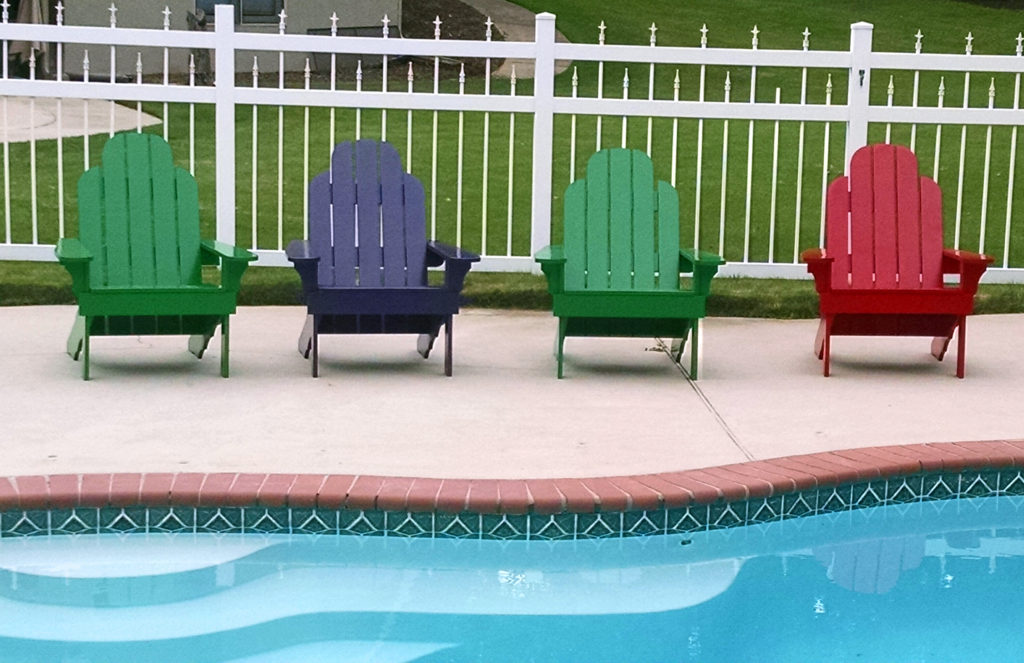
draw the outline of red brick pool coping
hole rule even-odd
[[[154,473],[76,474],[0,477],[0,511],[60,509],[83,507],[183,506],[188,507],[274,507],[494,514],[537,514],[609,512],[662,508],[766,498],[773,495],[913,474],[1024,467],[1024,440],[997,441],[942,443],[873,447],[809,454],[683,471],[624,476],[547,479],[453,479],[344,475],[268,473]]]

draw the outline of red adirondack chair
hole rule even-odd
[[[958,334],[957,377],[964,377],[966,316],[972,312],[979,279],[993,258],[965,251],[942,249],[943,230],[941,192],[935,181],[919,174],[916,157],[908,148],[889,144],[877,144],[860,148],[851,159],[850,174],[832,181],[827,193],[826,248],[806,250],[801,256],[813,276],[820,299],[820,324],[815,344],[816,355],[824,361],[824,376],[830,375],[830,337],[838,335],[875,336],[933,336],[932,355],[941,361],[955,330]],[[943,274],[959,274],[959,283],[953,287],[944,285]]]

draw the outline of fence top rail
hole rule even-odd
[[[1017,73],[1024,72],[1024,58],[1020,55],[931,54],[875,52],[870,55],[870,66],[874,69],[917,70],[967,72],[1002,72]]]
[[[232,34],[232,43],[235,49],[278,52],[353,53],[376,55],[395,55],[455,57],[534,59],[536,52],[534,42],[439,39],[385,38],[371,37],[238,32]],[[194,31],[161,29],[0,23],[0,40],[15,40],[124,46],[145,46],[214,49],[216,44],[216,31]]]
[[[554,47],[556,59],[616,62],[639,62],[643,63],[786,67],[808,67],[809,63],[816,68],[848,68],[852,65],[850,51],[815,51],[771,49],[691,47],[562,43],[556,43]]]
[[[29,24],[25,23],[0,23],[0,40],[16,40],[61,43],[92,44],[103,46],[145,46],[213,49],[215,44],[215,33],[198,31],[133,28]]]
[[[389,38],[349,36],[279,34],[236,32],[232,37],[237,49],[278,52],[283,51],[333,53],[358,53],[376,55],[394,55],[489,58],[510,58],[533,59],[536,55],[535,44],[531,42],[496,41],[451,39]]]

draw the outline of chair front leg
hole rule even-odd
[[[311,350],[310,354],[311,364],[311,374],[314,378],[318,377],[318,336],[320,317],[315,315],[314,316],[310,316],[312,320],[311,339]]]
[[[90,377],[90,340],[89,331],[91,320],[89,317],[85,317],[84,320],[82,344],[83,378],[83,380],[89,381]]]
[[[559,318],[555,352],[557,363],[557,379],[563,379],[564,347],[565,334],[567,329],[567,320],[564,318]]]
[[[823,373],[824,377],[830,377],[830,359],[832,319],[831,317],[826,317],[823,321],[823,346],[822,350],[823,362]]]
[[[958,336],[957,359],[957,377],[961,379],[965,377],[965,348],[966,316],[961,316],[959,320],[957,338]]]
[[[229,377],[229,314],[222,317],[221,326],[221,376],[225,378]]]
[[[690,350],[691,354],[690,361],[690,374],[691,380],[696,381],[698,378],[699,356],[699,329],[700,319],[693,319],[691,325],[691,337]]]
[[[453,315],[448,315],[445,320],[445,375],[450,378],[453,374],[452,359],[453,340],[452,339]]]

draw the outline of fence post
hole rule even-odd
[[[215,7],[215,76],[216,216],[216,239],[231,244],[235,244],[235,116],[234,93],[235,74],[234,29],[234,7],[230,4],[220,4]]]
[[[551,231],[553,130],[555,15],[545,12],[537,15],[535,21],[534,120],[533,125],[531,255],[550,243]]]
[[[846,131],[845,169],[848,169],[853,153],[859,148],[867,144],[869,102],[870,80],[870,58],[872,50],[872,38],[873,24],[865,22],[859,22],[851,25],[851,67],[849,75],[847,104],[848,108],[848,117]]]

